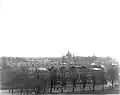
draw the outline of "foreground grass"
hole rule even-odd
[[[92,90],[87,90],[83,92],[81,91],[77,91],[73,92],[71,91],[60,93],[60,92],[46,93],[47,94],[52,94],[50,95],[55,94],[104,94],[102,95],[107,94],[120,94],[120,90],[117,86],[117,88],[113,87],[115,88],[110,87],[109,88],[104,90],[105,91],[100,90],[90,91]],[[12,94],[7,91],[3,91],[2,95],[12,95]],[[22,95],[19,93],[15,92],[13,95]],[[34,95],[36,94],[32,94],[30,93],[27,95]],[[39,94],[38,93],[38,95],[39,95]]]

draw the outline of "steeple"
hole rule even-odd
[[[75,63],[76,59],[74,55],[74,52],[73,55],[73,60]]]

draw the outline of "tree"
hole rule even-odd
[[[107,75],[111,78],[112,86],[113,87],[115,81],[118,80],[119,76],[118,68],[113,66],[114,67],[110,68],[107,72]]]
[[[3,68],[5,68],[3,69],[7,68],[8,64],[7,60],[8,62],[7,57],[3,57],[1,58],[2,62],[1,60],[2,65],[1,63],[2,67]]]

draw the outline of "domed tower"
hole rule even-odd
[[[71,54],[68,50],[68,53],[65,55],[69,57],[71,56]]]
[[[72,55],[68,50],[68,53],[66,55],[67,61],[70,62],[72,61]]]

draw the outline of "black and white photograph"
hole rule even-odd
[[[76,94],[80,95],[85,94],[98,94],[103,95],[116,94],[120,94],[120,0],[0,0],[0,95],[53,95],[57,94],[62,95],[66,95],[70,94],[72,95]]]

